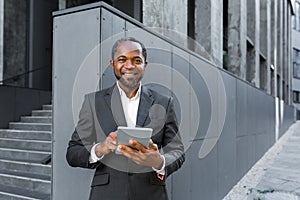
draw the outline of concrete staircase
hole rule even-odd
[[[25,200],[50,199],[51,189],[51,163],[48,163],[50,158],[52,145],[51,142],[52,105],[44,105],[42,110],[36,110],[32,111],[32,116],[27,116],[21,117],[21,122],[13,122],[9,123],[9,129],[0,129],[0,200]]]

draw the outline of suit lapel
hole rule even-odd
[[[117,126],[127,126],[127,125],[123,109],[122,105],[119,91],[116,85],[116,83],[114,86],[109,89],[105,97],[104,98],[108,107],[109,107],[112,113],[113,119],[115,122]]]
[[[137,117],[136,127],[143,127],[147,118],[149,115],[149,111],[152,105],[154,100],[152,96],[151,91],[149,90],[144,86],[142,86],[142,90],[140,100]]]

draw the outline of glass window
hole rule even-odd
[[[300,80],[300,50],[296,49],[293,49],[293,74],[295,78],[299,78]]]
[[[298,1],[296,1],[295,4],[295,16],[294,14],[292,18],[293,22],[292,22],[293,24],[293,29],[299,31],[300,31],[300,2]]]
[[[300,92],[298,91],[293,91],[293,99],[294,103],[300,103]]]
[[[296,2],[296,19],[297,17],[296,26],[296,30],[299,31],[300,31],[300,2]]]

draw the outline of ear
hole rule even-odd
[[[146,61],[145,60],[144,69],[146,69],[148,62]]]
[[[114,61],[112,60],[110,60],[110,64],[113,69],[114,69]]]

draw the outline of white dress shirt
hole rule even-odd
[[[135,96],[131,98],[128,98],[126,94],[121,88],[119,85],[119,83],[117,80],[117,87],[119,91],[121,99],[122,106],[126,121],[128,127],[136,127],[137,116],[140,99],[141,93],[141,82]],[[95,148],[97,144],[96,144],[92,147],[91,152],[91,153],[89,161],[90,163],[94,163],[100,160],[104,157],[104,155],[100,157],[100,158],[96,156],[95,149]],[[165,160],[164,156],[162,156],[163,160],[163,164],[162,168],[158,170],[159,169],[151,168],[154,170],[158,173],[162,175],[166,174],[165,173],[164,167],[165,169]]]

